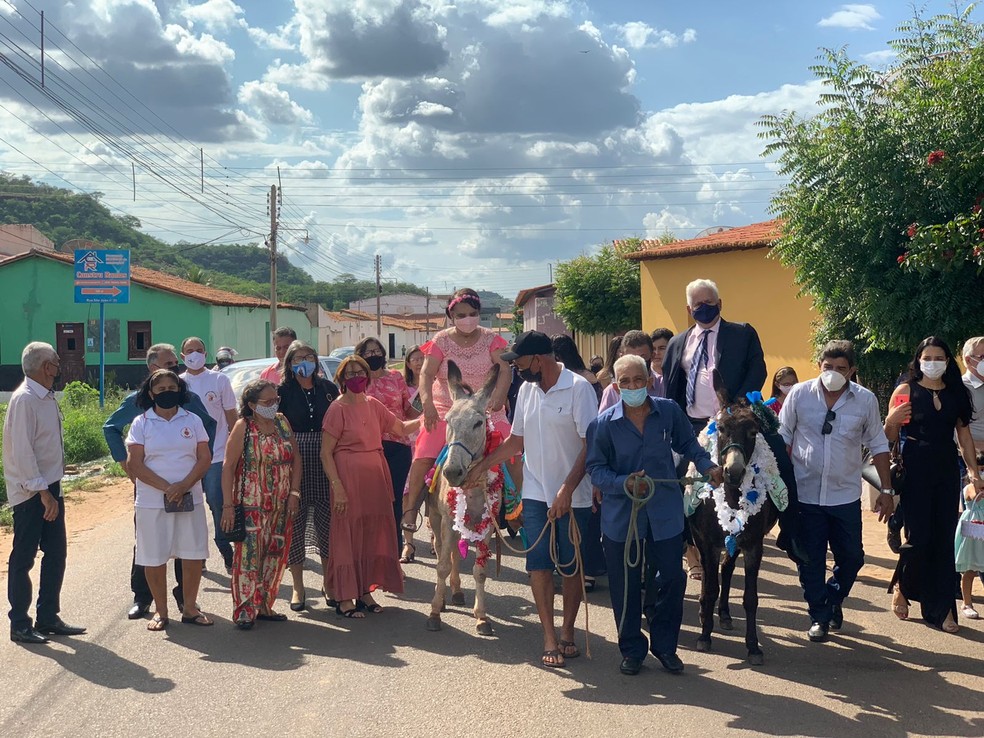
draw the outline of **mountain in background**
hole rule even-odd
[[[56,250],[71,239],[85,239],[95,241],[105,248],[130,249],[133,264],[240,294],[263,297],[269,297],[269,250],[257,244],[168,244],[141,231],[140,219],[128,215],[116,216],[100,201],[101,192],[82,194],[34,182],[29,178],[0,173],[0,224],[31,224],[56,244]],[[316,303],[333,310],[347,308],[350,302],[376,296],[375,281],[356,278],[353,274],[342,274],[330,282],[316,280],[306,271],[291,264],[285,255],[277,254],[278,298],[284,302]],[[383,294],[426,294],[426,289],[411,283],[387,280],[380,286]],[[495,293],[481,292],[484,296],[510,310],[512,301]]]

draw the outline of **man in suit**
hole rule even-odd
[[[687,312],[696,324],[673,337],[668,344],[663,364],[665,396],[677,402],[689,418],[697,435],[721,409],[712,379],[716,370],[730,399],[738,399],[750,392],[761,391],[768,375],[762,347],[757,333],[751,325],[726,321],[721,316],[722,302],[716,283],[707,279],[697,279],[686,286]],[[777,544],[797,564],[807,559],[796,539],[795,529],[797,520],[798,501],[794,472],[782,438],[775,432],[765,437],[776,458],[779,471],[788,489],[790,506],[780,514]]]

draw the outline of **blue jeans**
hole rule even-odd
[[[804,503],[800,501],[798,537],[808,557],[808,563],[799,565],[799,575],[809,613],[812,621],[826,623],[831,620],[833,606],[841,604],[847,597],[864,562],[862,540],[861,501],[835,506],[823,506]],[[825,582],[827,546],[835,557],[832,575]]]
[[[211,464],[208,471],[202,481],[205,498],[212,514],[214,526],[214,541],[225,562],[231,562],[233,554],[232,546],[221,529],[221,520],[223,504],[222,481],[222,472],[223,464],[221,461]]]
[[[556,529],[557,559],[562,566],[556,568],[564,574],[571,575],[576,565],[574,548],[569,537],[569,523],[572,514],[576,521],[582,537],[581,550],[582,562],[584,553],[584,543],[583,538],[586,534],[590,518],[590,507],[584,508],[571,508],[571,512],[556,521]],[[549,506],[544,502],[536,500],[523,500],[523,524],[527,538],[531,542],[536,540],[547,523]],[[550,552],[550,534],[548,530],[536,546],[526,554],[526,571],[551,571],[555,568]]]
[[[683,603],[686,586],[686,576],[681,565],[682,534],[661,541],[645,540],[646,555],[653,563],[652,570],[640,564],[629,568],[627,580],[624,561],[625,543],[604,537],[603,544],[607,561],[609,586],[616,627],[622,619],[623,599],[628,590],[623,628],[617,639],[622,658],[644,659],[648,649],[654,654],[676,654],[683,614]],[[647,591],[654,590],[653,616],[650,620],[650,638],[648,643],[641,630],[642,610],[641,582],[644,568],[656,575],[646,582]],[[641,558],[634,548],[631,557]]]

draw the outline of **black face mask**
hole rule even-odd
[[[542,380],[542,371],[537,371],[535,374],[532,370],[532,361],[531,364],[527,369],[519,370],[519,375],[525,382],[538,383]]]
[[[162,409],[171,409],[180,405],[181,393],[175,390],[169,390],[157,394],[154,398],[154,404]]]
[[[386,360],[385,356],[373,356],[369,357],[364,357],[371,371],[377,371],[381,369],[385,366]]]

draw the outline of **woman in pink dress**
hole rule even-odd
[[[406,436],[416,430],[420,421],[400,421],[379,401],[365,394],[370,381],[370,368],[362,357],[353,354],[340,363],[335,378],[342,394],[329,408],[324,420],[321,460],[331,484],[333,512],[329,540],[329,567],[325,581],[337,600],[336,613],[349,618],[362,618],[365,612],[383,612],[370,593],[376,587],[395,593],[403,592],[403,582],[399,564],[393,507],[392,482],[383,452],[382,440],[385,433]]]
[[[404,499],[402,524],[405,544],[412,545],[420,499],[426,476],[446,442],[446,423],[444,419],[452,404],[447,374],[447,360],[453,360],[460,370],[464,382],[477,390],[482,387],[493,366],[499,365],[498,380],[488,406],[490,420],[505,440],[510,428],[504,408],[511,379],[510,367],[499,357],[508,344],[502,337],[479,325],[481,302],[475,290],[464,288],[454,293],[446,308],[446,315],[454,326],[441,331],[421,348],[425,355],[418,391],[423,409],[424,424],[416,442],[414,460],[410,470],[407,495]]]

